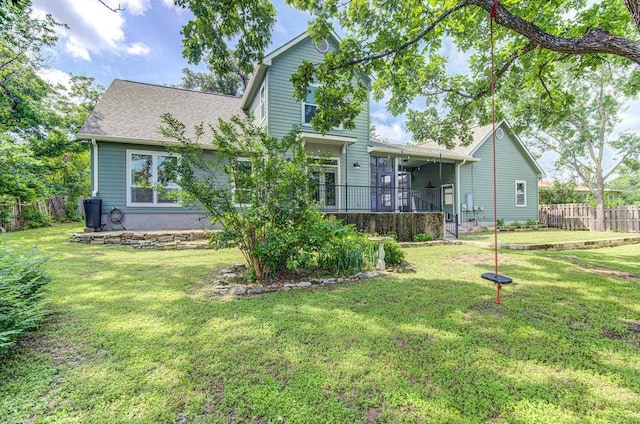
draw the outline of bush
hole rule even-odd
[[[499,227],[504,227],[505,223],[504,219],[497,219],[496,221],[496,225]]]
[[[369,241],[365,235],[356,231],[352,226],[345,226],[341,227],[337,227],[334,233],[334,237],[320,252],[318,256],[318,266],[320,270],[345,275],[352,274],[367,269],[371,268],[377,259],[377,244]]]
[[[523,225],[520,222],[516,221],[515,221],[510,224],[510,227],[517,228],[521,227]]]
[[[538,224],[539,223],[535,220],[531,219],[527,221],[525,225],[528,226],[537,226]]]
[[[40,259],[36,260],[13,254],[0,246],[0,354],[5,354],[16,342],[19,336],[39,325],[41,319],[44,314],[42,294],[43,287],[50,282],[50,278],[42,267],[44,261]]]
[[[405,258],[405,252],[401,248],[397,241],[392,241],[384,244],[385,256],[385,261],[386,265],[399,265]]]
[[[413,236],[413,241],[416,242],[431,241],[433,240],[433,236],[429,233],[418,233]]]
[[[47,227],[52,225],[52,218],[48,215],[41,212],[35,202],[23,205],[21,212],[18,217],[22,223],[21,228],[25,229]]]

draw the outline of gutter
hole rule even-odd
[[[93,185],[93,189],[91,193],[91,198],[96,198],[98,193],[98,147],[95,138],[91,138],[91,142],[93,149]]]

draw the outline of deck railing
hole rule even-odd
[[[430,212],[441,211],[441,203],[440,190],[436,188],[415,188],[380,186],[340,185],[318,184],[313,190],[315,200],[319,203],[323,211],[342,212]]]

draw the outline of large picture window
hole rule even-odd
[[[526,181],[520,180],[515,180],[515,203],[516,207],[527,207],[526,196]]]
[[[177,182],[169,176],[169,165],[177,162],[179,156],[163,152],[132,150],[127,150],[127,206],[178,206],[177,201],[171,194],[176,192],[179,188]],[[158,185],[162,187],[162,190],[157,190]]]

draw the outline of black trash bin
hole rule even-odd
[[[84,199],[83,202],[85,217],[85,226],[89,228],[101,228],[101,221],[102,199],[94,198],[90,198],[88,199]]]

